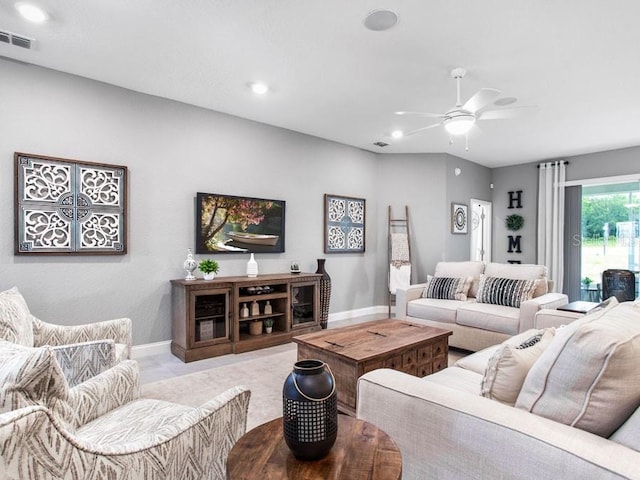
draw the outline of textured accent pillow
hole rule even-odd
[[[531,300],[536,286],[535,280],[520,280],[494,277],[490,277],[483,274],[480,277],[477,299],[477,303],[484,303],[514,307],[519,308],[522,301]]]
[[[34,342],[32,325],[30,312],[24,299],[15,286],[7,291],[0,292],[0,339],[14,343],[30,347]]]
[[[429,275],[427,278],[427,282],[423,294],[423,298],[458,300],[467,301],[467,293],[473,277],[456,278],[448,277],[436,277]]]
[[[558,330],[554,339],[528,373],[515,405],[530,412],[607,438],[626,421],[640,404],[640,307],[627,303],[617,304],[613,303],[596,313],[580,318]]]
[[[44,347],[34,348],[21,346],[13,343],[0,340],[0,412],[10,411],[27,406],[40,405],[53,408],[61,401],[65,402],[68,394],[68,387],[66,381],[50,347]]]
[[[551,342],[555,334],[555,328],[550,328],[545,330],[541,330],[530,338],[518,345],[504,344],[493,354],[488,363],[481,384],[481,395],[513,406],[516,401],[529,370]]]

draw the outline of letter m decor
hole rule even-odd
[[[127,167],[86,162],[21,153],[15,153],[15,254],[126,255],[127,230]]]

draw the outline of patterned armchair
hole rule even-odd
[[[147,480],[166,479],[225,479],[226,459],[231,448],[245,432],[250,391],[240,386],[230,389],[197,408],[139,397],[139,373],[136,361],[126,360],[78,385],[70,388],[57,362],[52,347],[30,348],[0,340],[0,479],[85,479],[90,478]]]
[[[26,302],[16,287],[0,293],[0,339],[28,347],[53,346],[56,357],[70,385],[74,386],[111,367],[116,363],[130,358],[132,338],[131,331],[131,320],[127,318],[111,320],[76,326],[60,326],[47,323],[31,315]]]

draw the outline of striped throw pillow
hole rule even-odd
[[[441,277],[436,277],[429,275],[427,281],[422,297],[425,298],[439,299],[458,300],[467,301],[467,293],[471,283],[472,277],[461,278]]]
[[[484,303],[514,307],[519,308],[522,301],[532,300],[536,284],[534,280],[521,280],[495,277],[491,277],[481,274],[479,284],[477,299],[477,303]]]

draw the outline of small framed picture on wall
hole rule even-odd
[[[468,234],[468,207],[464,204],[452,203],[451,210],[451,226],[453,234]]]

